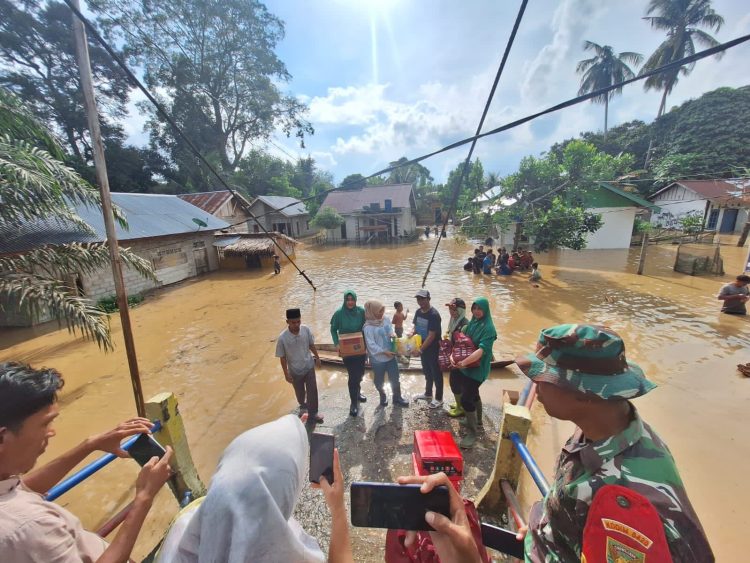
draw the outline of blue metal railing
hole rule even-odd
[[[526,446],[517,432],[511,432],[509,436],[520,456],[523,462],[543,496],[547,495],[550,487],[543,474]]]
[[[108,453],[87,465],[77,472],[50,489],[45,496],[46,500],[53,501],[100,470],[107,465],[116,459],[118,459],[116,455]],[[138,438],[141,434],[136,434],[125,441],[120,447],[127,451]],[[161,422],[156,420],[152,429],[153,434],[161,429]]]

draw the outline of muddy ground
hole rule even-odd
[[[449,418],[444,409],[429,409],[424,401],[412,402],[409,407],[379,406],[372,384],[365,382],[362,387],[369,401],[361,406],[359,416],[354,418],[349,415],[349,399],[345,388],[322,393],[320,397],[321,410],[326,422],[318,425],[314,431],[334,433],[346,482],[346,506],[349,511],[349,485],[353,481],[395,482],[398,476],[412,474],[413,431],[427,429],[452,431],[457,442],[460,437],[458,419]],[[500,411],[496,406],[484,405],[484,427],[476,446],[471,450],[462,450],[464,457],[464,482],[463,495],[471,499],[483,486],[492,470],[497,442]],[[327,552],[330,536],[330,518],[321,493],[314,489],[305,487],[294,514],[304,529],[318,540],[322,548]],[[359,562],[380,562],[384,561],[385,529],[350,528],[355,560]],[[445,403],[452,395],[448,391]]]

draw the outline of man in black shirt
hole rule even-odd
[[[425,394],[415,397],[415,400],[422,400],[429,401],[429,408],[440,408],[443,403],[443,376],[438,364],[439,346],[439,341],[442,331],[440,314],[430,303],[430,292],[422,288],[415,296],[420,307],[414,314],[413,322],[416,334],[420,335],[422,339],[421,347],[415,350],[413,354],[421,356],[422,368],[426,381]],[[433,400],[433,382],[435,389],[435,396]]]

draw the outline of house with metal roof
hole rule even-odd
[[[585,194],[585,202],[587,211],[601,215],[603,225],[595,232],[587,235],[586,249],[616,249],[629,248],[631,241],[636,215],[647,212],[658,213],[659,207],[641,197],[635,190],[624,189],[607,182],[601,182],[596,187]],[[511,223],[500,234],[498,241],[498,246],[512,247],[515,230],[515,223]],[[533,244],[533,240],[525,239],[526,243]]]
[[[255,232],[250,227],[254,222],[245,209],[251,207],[251,202],[238,193],[233,194],[228,190],[219,190],[219,191],[178,194],[179,198],[230,224],[229,231],[238,233]]]
[[[652,215],[651,221],[654,225],[664,228],[680,229],[680,219],[688,215],[695,215],[703,218],[705,229],[722,233],[739,233],[747,221],[750,210],[750,179],[708,180],[680,180],[672,183],[651,195],[648,199],[661,208],[660,213]]]
[[[293,238],[304,237],[315,233],[315,229],[311,228],[310,224],[311,218],[308,211],[303,202],[292,197],[269,195],[262,195],[256,197],[253,201],[250,208],[253,214],[266,230],[281,233]],[[249,232],[258,233],[262,231],[257,223],[252,221],[253,228]]]
[[[125,267],[123,274],[128,294],[135,294],[154,288],[178,282],[218,268],[218,254],[213,245],[215,232],[227,228],[227,223],[173,195],[129,193],[111,193],[111,199],[128,221],[127,229],[116,223],[116,232],[120,246],[128,248],[151,263],[157,280],[147,279]],[[0,232],[0,254],[21,254],[35,248],[72,243],[98,243],[106,241],[105,227],[101,209],[78,204],[71,206],[75,212],[90,228],[91,232],[84,231],[78,225],[58,219],[50,219],[25,223],[11,232]],[[107,267],[93,273],[67,272],[64,280],[69,287],[76,288],[81,295],[94,302],[102,298],[114,295],[115,291],[111,268]],[[6,312],[0,314],[0,326],[21,326],[42,322],[47,319],[30,319]]]
[[[367,242],[375,240],[384,241],[395,239],[413,234],[417,230],[416,201],[411,183],[389,185],[369,186],[356,190],[338,190],[328,193],[320,208],[332,207],[346,220],[339,229],[328,230],[328,239],[334,241],[346,241]]]

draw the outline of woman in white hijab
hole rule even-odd
[[[292,515],[299,496],[308,479],[309,443],[303,423],[296,416],[288,415],[275,421],[259,426],[240,435],[224,451],[205,497],[187,507],[172,525],[156,560],[165,563],[204,563],[325,562],[326,558],[315,539],[306,533]],[[331,545],[328,561],[352,561],[343,494],[344,485],[336,451],[334,462],[334,485],[321,478],[321,486],[333,518]]]

